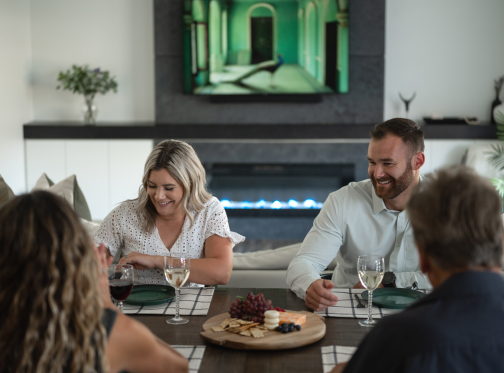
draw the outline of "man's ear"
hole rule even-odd
[[[416,246],[419,254],[419,261],[420,269],[423,273],[428,274],[432,269],[431,261],[430,260],[423,250],[419,245],[417,241],[415,241]]]
[[[412,166],[413,170],[417,170],[421,168],[424,165],[425,161],[425,154],[422,152],[417,152],[412,158]]]

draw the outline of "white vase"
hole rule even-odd
[[[493,114],[496,122],[498,124],[504,125],[504,104],[500,104],[494,108]]]

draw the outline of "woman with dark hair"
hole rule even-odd
[[[106,269],[110,263],[106,260],[104,246],[96,248],[69,204],[59,197],[47,192],[40,191],[14,198],[0,208],[0,372],[115,372],[126,370],[130,372],[155,371],[187,372],[187,362],[182,356],[154,336],[145,326],[116,311],[110,299]]]
[[[206,178],[205,171],[194,149],[186,142],[175,140],[165,140],[158,144],[150,154],[145,164],[143,178],[137,199],[123,202],[107,216],[93,237],[95,244],[104,243],[112,256],[121,255],[120,264],[131,264],[138,270],[134,276],[137,283],[166,284],[163,272],[163,256],[185,256],[191,258],[190,286],[227,284],[231,275],[233,258],[232,249],[234,245],[245,240],[243,236],[230,231],[226,213],[219,201],[206,190]]]

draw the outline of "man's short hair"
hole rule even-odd
[[[408,146],[412,156],[418,152],[423,152],[425,148],[424,141],[424,133],[418,124],[411,120],[403,118],[395,118],[376,125],[370,133],[372,139],[380,140],[389,135],[393,135],[402,139],[404,143]]]
[[[494,186],[488,181],[477,175],[475,171],[464,166],[451,166],[428,175],[419,182],[408,202],[406,207],[416,240],[423,251],[438,267],[446,270],[463,269],[469,269],[479,266],[488,268],[502,265],[503,245],[503,223],[501,217],[501,206],[502,202]]]

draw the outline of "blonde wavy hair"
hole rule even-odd
[[[148,179],[152,170],[157,170],[166,169],[177,182],[182,186],[183,190],[182,208],[190,220],[192,225],[194,219],[191,212],[198,212],[204,209],[205,204],[209,201],[211,195],[206,189],[206,173],[194,149],[188,144],[182,141],[174,140],[166,140],[159,143],[150,154],[145,164],[142,185],[139,190],[139,196],[137,200],[136,212],[139,219],[142,223],[143,229],[148,232],[152,232],[154,228],[157,215],[157,211],[150,198],[147,192],[147,185]]]
[[[99,270],[90,238],[72,209],[66,201],[48,192],[40,191],[20,196],[6,203],[0,211],[0,372],[52,373],[69,372],[95,372],[104,370],[106,332],[101,322],[103,308],[98,289]]]

